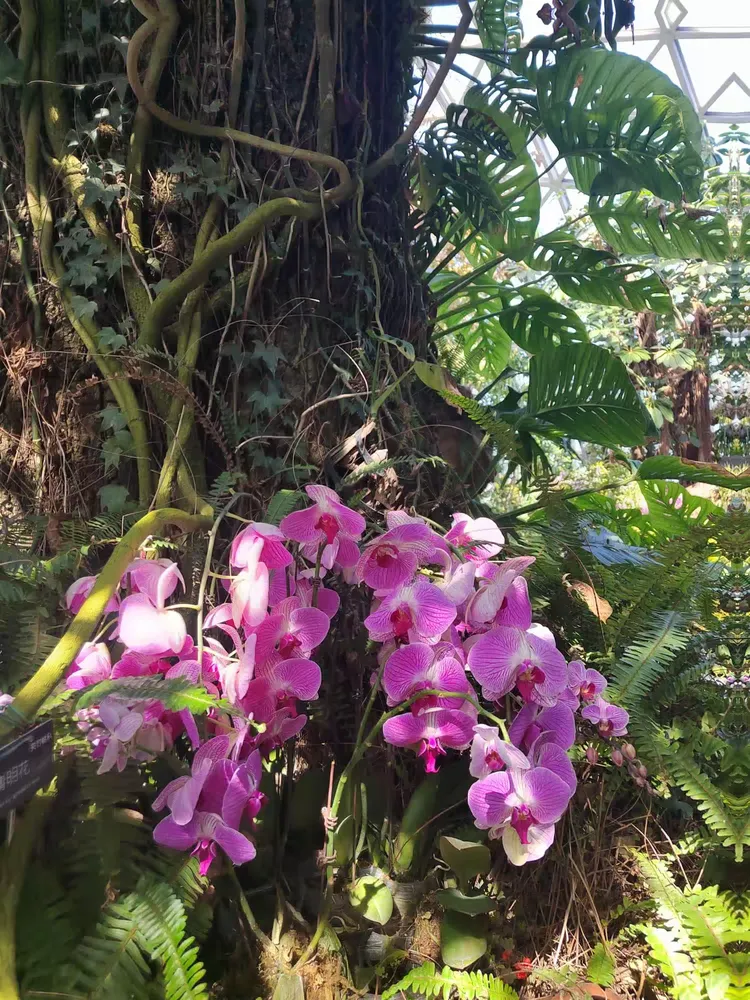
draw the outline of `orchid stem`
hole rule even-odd
[[[233,865],[229,866],[229,874],[235,885],[237,891],[239,904],[244,917],[253,933],[263,948],[268,949],[273,949],[274,945],[259,925],[246,896]]]

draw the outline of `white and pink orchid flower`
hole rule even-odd
[[[119,638],[133,652],[149,655],[178,654],[187,636],[185,621],[179,612],[165,607],[165,601],[175,588],[175,581],[181,579],[178,567],[173,563],[161,571],[155,588],[154,601],[145,593],[132,594],[122,601],[119,612]]]

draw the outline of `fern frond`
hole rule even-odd
[[[415,996],[434,997],[442,996],[445,1000],[454,995],[457,1000],[517,1000],[518,994],[509,986],[496,977],[479,972],[468,972],[454,970],[446,966],[441,971],[437,970],[433,962],[428,961],[421,966],[412,970],[397,983],[385,990],[381,1000]]]
[[[149,983],[152,977],[151,970],[138,944],[138,929],[129,908],[119,903],[110,903],[102,915],[93,934],[86,937],[74,952],[74,962],[79,972],[74,986],[77,992],[84,992],[88,1000],[149,1000]]]
[[[737,861],[742,861],[744,846],[750,846],[750,794],[739,797],[731,795],[726,791],[718,788],[696,763],[689,750],[681,749],[672,756],[670,764],[671,777],[695,801],[708,827],[720,837],[724,846],[734,848]]]
[[[515,432],[511,425],[497,418],[490,407],[486,406],[474,399],[469,398],[457,393],[445,391],[440,391],[440,396],[451,405],[461,410],[488,435],[502,456],[508,457],[514,455],[517,449]]]
[[[208,995],[205,979],[205,970],[198,958],[198,948],[193,937],[184,937],[188,917],[181,901],[168,885],[146,875],[135,891],[123,899],[123,906],[131,913],[141,945],[162,966],[165,1000],[198,1000]]]
[[[685,617],[677,612],[666,612],[657,616],[653,624],[644,630],[643,638],[631,644],[624,653],[613,673],[614,698],[630,708],[648,695],[654,684],[675,656],[687,646],[689,639],[685,626]]]

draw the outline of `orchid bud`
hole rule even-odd
[[[622,744],[621,750],[626,759],[633,761],[637,757],[637,752],[634,746],[630,743]]]
[[[648,775],[648,771],[646,767],[642,764],[637,767],[637,772],[639,776],[645,779]]]
[[[592,746],[588,746],[585,752],[586,758],[590,765],[594,765],[598,762],[599,756],[597,749]]]
[[[637,786],[642,788],[646,787],[647,783],[645,779],[637,775],[634,780]]]
[[[614,764],[618,767],[622,766],[624,762],[624,757],[620,750],[615,748],[616,749],[612,749],[611,758]]]

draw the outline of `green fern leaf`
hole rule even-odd
[[[685,629],[685,618],[677,612],[667,612],[657,616],[653,625],[645,630],[643,637],[630,645],[623,655],[613,673],[614,698],[627,707],[635,705],[646,696],[672,659],[687,645],[689,637]]]

